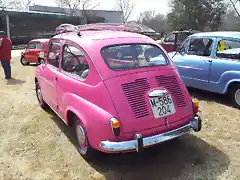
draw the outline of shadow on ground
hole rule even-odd
[[[142,153],[112,154],[105,154],[101,153],[101,157],[87,163],[95,169],[95,170],[104,175],[107,180],[173,180],[171,179],[180,180],[188,180],[196,179],[200,180],[217,179],[217,176],[221,174],[228,168],[230,161],[227,155],[222,152],[201,139],[191,134],[188,134],[178,139],[167,142],[146,150]],[[53,120],[65,134],[76,148],[76,143],[72,136],[70,129],[51,111],[50,114]]]
[[[7,85],[16,85],[25,83],[27,81],[25,81],[18,79],[13,78],[8,80],[7,81]]]
[[[232,106],[231,101],[228,95],[224,95],[210,92],[197,89],[192,88],[188,88],[188,90],[191,96],[197,98],[198,100],[202,100],[207,101],[214,102],[224,105],[233,107]]]

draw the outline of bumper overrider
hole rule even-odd
[[[100,146],[103,150],[111,152],[115,152],[130,151],[135,150],[138,152],[143,151],[145,147],[146,147],[159,144],[166,141],[176,138],[192,131],[193,131],[197,132],[201,130],[201,118],[198,116],[196,116],[192,119],[191,119],[189,123],[183,126],[173,130],[160,134],[148,137],[143,138],[141,134],[136,134],[134,140],[127,141],[117,142],[104,141],[100,142]]]

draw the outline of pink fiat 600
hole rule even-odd
[[[176,138],[192,130],[196,132],[201,131],[201,120],[198,114],[198,102],[192,99],[171,60],[161,46],[157,44],[154,40],[144,35],[145,30],[140,27],[120,24],[95,24],[83,26],[76,26],[64,24],[56,28],[56,36],[50,39],[48,47],[47,58],[45,62],[37,67],[35,80],[36,86],[36,94],[41,107],[44,109],[50,107],[67,125],[72,127],[78,143],[78,150],[82,156],[88,158],[93,156],[95,152],[100,151],[108,153],[116,153],[134,151],[141,151],[145,148]]]

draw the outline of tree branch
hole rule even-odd
[[[240,14],[237,9],[236,6],[236,4],[238,1],[234,3],[233,0],[229,0],[232,5],[234,9],[234,10],[240,19]]]

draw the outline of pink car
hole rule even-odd
[[[78,143],[78,149],[81,155],[86,158],[91,158],[96,152],[100,151],[108,153],[115,153],[135,151],[143,151],[143,149],[178,137],[192,130],[196,132],[201,131],[201,120],[198,114],[198,101],[192,100],[174,65],[164,49],[152,39],[138,33],[130,32],[126,32],[127,30],[120,29],[114,24],[115,29],[106,27],[102,24],[96,24],[83,29],[67,25],[63,25],[57,28],[57,35],[50,39],[47,54],[46,62],[37,67],[35,80],[36,86],[36,94],[41,107],[44,109],[50,107],[66,124],[72,128]],[[122,53],[127,55],[118,56],[118,51],[128,50],[129,47],[132,53]],[[141,49],[141,53],[137,53],[139,48]]]

